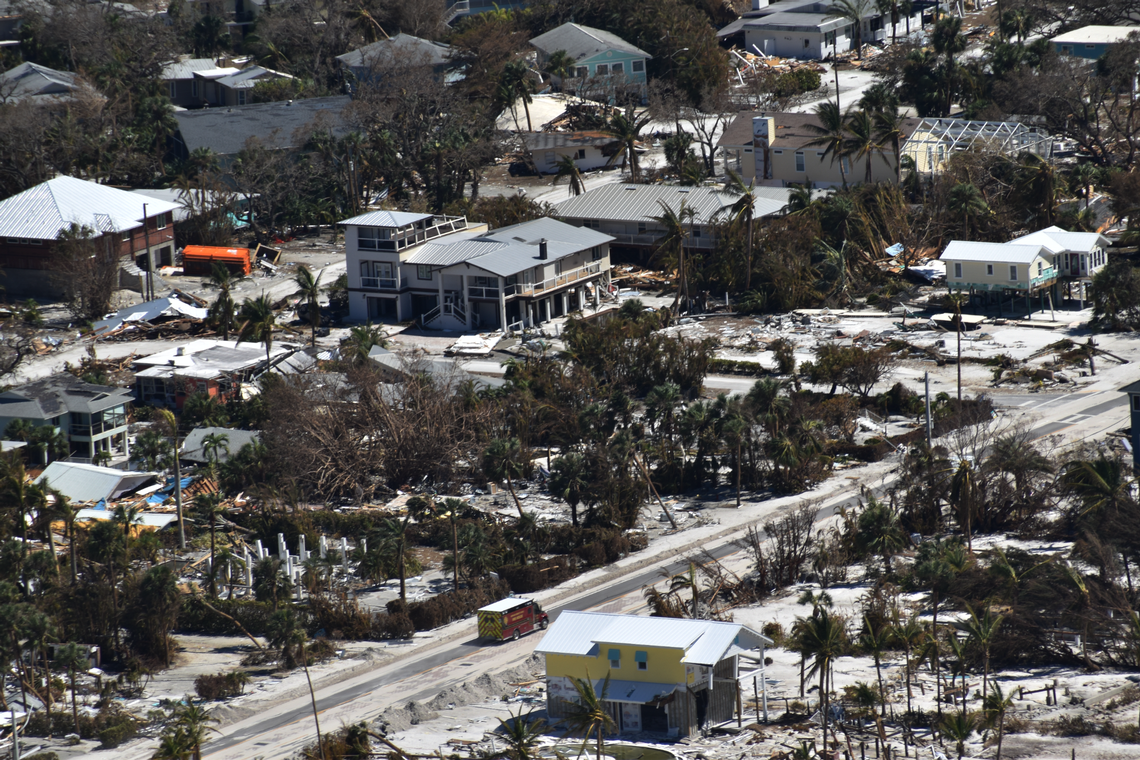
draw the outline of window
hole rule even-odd
[[[1018,278],[1018,270],[1016,265],[1010,265],[1009,269],[1010,279],[1012,281],[1016,281]]]
[[[809,48],[810,44],[810,40],[806,38],[803,41],[803,46],[805,49]]]
[[[645,70],[645,62],[641,60],[636,60],[631,62],[631,69],[633,73],[643,73]]]
[[[993,276],[994,272],[994,268],[992,264],[987,264],[986,267],[986,274],[989,276]]]
[[[609,649],[608,653],[608,657],[611,669],[620,669],[620,649]]]
[[[582,221],[582,226],[587,228],[596,230],[600,230],[600,223],[596,220],[587,219]]]
[[[417,279],[422,280],[432,280],[432,271],[429,265],[417,265]]]
[[[1085,44],[1085,48],[1090,50],[1095,48],[1095,44]]]
[[[588,67],[580,66],[576,67],[575,76],[578,78],[585,78],[589,76]]]
[[[1042,262],[1038,262],[1037,267],[1037,274],[1039,277],[1043,275],[1043,264]]]
[[[165,213],[160,215],[155,218],[157,230],[164,230],[167,226],[167,216]]]
[[[699,226],[694,226],[691,233],[693,238],[699,238],[702,236],[701,227]]]
[[[1140,395],[1131,395],[1132,400],[1133,404],[1133,409],[1140,412]]]
[[[578,149],[576,155],[577,159],[581,160],[586,158],[586,149]]]
[[[637,234],[642,235],[646,234],[647,226],[645,222],[638,222],[637,227]]]
[[[42,245],[42,241],[37,239],[23,238],[16,238],[10,237],[6,239],[8,243],[13,245],[32,246],[37,246]]]
[[[396,285],[395,264],[387,262],[376,262],[366,261],[361,263],[361,269],[362,287],[371,289],[384,288],[394,289]]]
[[[127,230],[122,233],[122,241],[130,241],[132,237],[132,230]]]
[[[1071,55],[1071,47],[1068,45],[1061,45],[1061,55]]]
[[[602,251],[600,246],[596,246],[591,249],[591,260],[596,261],[602,258]]]
[[[177,84],[176,80],[172,80],[167,83],[168,89],[168,97],[172,100],[177,97]]]
[[[805,156],[803,151],[797,151],[795,154],[795,172],[806,172],[806,167]]]
[[[609,71],[608,64],[598,64],[595,68],[595,75],[600,76],[608,75]]]
[[[191,79],[191,96],[195,98],[199,96],[199,83],[197,79]]]
[[[391,231],[386,228],[376,228],[358,227],[357,231],[358,249],[376,250],[382,247],[391,248],[391,246],[381,246],[379,242],[391,240]]]
[[[963,270],[961,262],[954,262],[954,277],[957,279],[961,279],[963,276]]]
[[[242,89],[237,91],[237,105],[246,105],[247,101],[247,94],[246,90]]]
[[[843,157],[841,160],[841,166],[842,164],[844,174],[851,174],[851,166],[849,161],[847,157]]]
[[[620,62],[612,64],[610,68],[612,74],[619,74],[624,73],[624,64]]]
[[[635,660],[637,663],[637,669],[643,671],[647,670],[647,652],[643,651],[635,651]]]

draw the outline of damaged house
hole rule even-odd
[[[755,675],[763,685],[764,648],[774,642],[744,625],[719,621],[650,617],[568,610],[561,613],[534,651],[545,655],[547,684],[547,715],[554,721],[567,716],[569,706],[580,699],[573,681],[589,679],[609,710],[619,734],[647,731],[683,738],[697,733],[702,727],[736,719],[741,708],[741,684],[747,682],[750,691]],[[602,691],[607,676],[610,680],[604,695]]]

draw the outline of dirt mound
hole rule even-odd
[[[408,702],[404,707],[390,707],[380,714],[374,722],[375,726],[385,733],[396,733],[438,717],[438,711],[454,706],[462,706],[494,699],[513,692],[512,683],[531,680],[542,670],[542,658],[537,655],[533,655],[520,665],[497,674],[484,673],[473,679],[457,686],[449,687],[426,703]]]

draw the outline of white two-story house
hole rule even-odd
[[[597,302],[609,282],[609,235],[544,218],[488,232],[487,225],[472,225],[463,217],[447,217],[403,212],[373,211],[344,221],[350,315],[354,321],[391,322],[417,321],[426,328],[459,330],[506,331],[539,324]]]

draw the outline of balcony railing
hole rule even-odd
[[[495,287],[483,287],[469,286],[468,291],[468,298],[482,298],[499,299],[499,288]]]
[[[361,278],[361,287],[365,289],[379,290],[380,289],[396,289],[397,283],[396,278],[391,278],[369,277],[365,276]]]
[[[1038,286],[1049,282],[1056,279],[1056,270],[1051,267],[1043,270],[1041,274],[1032,278],[1031,282],[1031,286]]]
[[[538,283],[518,283],[508,290],[508,294],[525,295],[534,295],[544,293],[591,277],[601,273],[601,262],[597,261],[562,273],[552,278],[548,278]]]
[[[446,234],[466,229],[468,225],[465,217],[440,217],[441,221],[423,229],[413,228],[397,229],[390,239],[378,239],[358,237],[358,249],[365,250],[396,251],[434,239]]]
[[[70,436],[86,437],[90,438],[115,429],[120,428],[125,426],[125,420],[111,420],[96,422],[90,425],[76,424],[70,425],[69,432]]]

